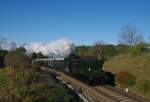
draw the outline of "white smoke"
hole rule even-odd
[[[27,51],[28,54],[32,54],[33,52],[37,53],[41,52],[43,55],[50,56],[64,56],[64,57],[69,55],[74,49],[75,47],[72,41],[71,41],[67,39],[62,39],[55,41],[47,43],[35,42],[27,44],[20,45],[6,39],[2,38],[0,38],[0,50],[6,50],[11,51],[9,50],[14,50],[18,47],[24,47]]]
[[[0,50],[6,50],[11,51],[16,49],[17,47],[16,43],[13,42],[7,39],[0,37]]]
[[[27,44],[23,46],[23,47],[28,51],[26,52],[30,54],[34,52],[38,53],[40,52],[45,55],[52,56],[67,56],[74,50],[74,46],[73,42],[67,39],[62,39],[55,41],[44,44],[40,42],[35,42],[28,44]]]

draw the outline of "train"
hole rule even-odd
[[[87,83],[88,84],[92,85],[95,84],[101,84],[105,83],[105,73],[103,69],[103,62],[99,60],[95,57],[91,56],[77,56],[73,54],[69,56],[70,57],[65,58],[64,63],[65,61],[65,67],[64,71],[65,73],[74,77]]]
[[[44,59],[38,60],[37,58],[36,62],[38,62],[40,64],[47,65],[49,67],[62,72],[68,75],[70,75],[70,76],[80,80],[90,85],[94,85],[107,83],[106,82],[107,78],[105,74],[105,71],[103,69],[103,62],[102,60],[98,60],[96,57],[92,56],[78,56],[74,54],[70,54],[68,57],[62,58],[49,58],[49,61],[48,59],[44,61]]]

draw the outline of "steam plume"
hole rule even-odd
[[[7,39],[0,37],[0,50],[6,50],[11,51],[16,49],[17,47],[16,43],[13,42]]]
[[[74,49],[74,45],[72,41],[69,40],[64,38],[64,39],[57,40],[52,42],[46,43],[37,42],[33,42],[28,44],[20,45],[6,39],[2,38],[0,38],[0,50],[7,50],[9,51],[14,50],[18,47],[24,47],[27,51],[28,54],[32,54],[33,52],[38,53],[40,52],[45,55],[50,56],[64,56],[64,57],[69,55]]]
[[[74,46],[73,42],[67,39],[62,39],[55,41],[44,44],[40,42],[34,42],[23,46],[27,51],[27,53],[32,54],[30,53],[36,52],[36,53],[40,52],[45,55],[52,56],[67,56],[74,50]]]

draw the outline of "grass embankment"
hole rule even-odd
[[[75,94],[75,93],[67,88],[59,81],[55,80],[54,76],[47,72],[40,70],[39,66],[27,65],[22,65],[15,68],[5,68],[0,71],[0,77],[1,87],[2,87],[0,91],[0,102],[82,102]],[[5,86],[4,84],[5,82]]]
[[[136,78],[134,79],[135,83],[136,84],[131,85],[130,88],[131,89],[134,91],[141,93],[142,93],[148,97],[150,97],[150,55],[140,56],[135,56],[137,57],[133,56],[125,55],[120,56],[122,55],[118,56],[117,56],[109,60],[104,64],[105,70],[109,71],[116,75],[116,76],[120,73],[124,72],[128,73]],[[124,75],[120,75],[122,78],[119,79],[123,79],[123,76],[125,80],[125,74],[123,73]],[[117,85],[119,86],[118,82]],[[128,77],[127,75],[126,79]],[[130,81],[131,83],[131,80]]]
[[[5,85],[6,81],[5,70],[4,69],[0,69],[0,89]]]

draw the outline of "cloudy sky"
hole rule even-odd
[[[96,41],[102,40],[107,43],[118,43],[118,35],[120,32],[121,27],[127,24],[132,24],[138,27],[145,37],[146,38],[150,37],[150,0],[0,0],[0,36],[11,40],[17,42],[21,43],[40,42],[47,42],[52,41],[63,38],[66,38],[71,40],[77,44],[91,44]]]

